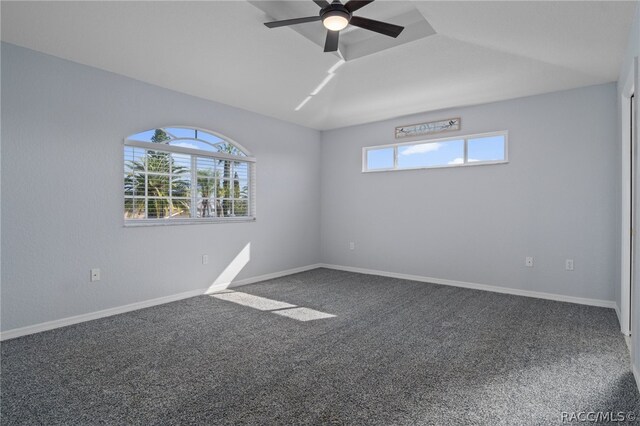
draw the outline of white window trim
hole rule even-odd
[[[166,152],[209,157],[213,157],[217,159],[224,159],[234,161],[240,161],[244,162],[255,163],[256,161],[255,157],[247,156],[236,156],[224,153],[220,153],[192,148],[188,148],[166,144],[162,144],[150,142],[127,140],[126,139],[124,145],[144,149],[156,150]]]
[[[248,163],[249,175],[249,216],[235,217],[184,218],[176,219],[123,219],[125,227],[165,226],[230,223],[255,222],[257,217],[256,208],[256,159],[240,144],[225,136],[213,131],[196,127],[184,126],[171,126],[156,127],[161,129],[168,128],[181,128],[197,130],[214,135],[233,145],[247,156],[238,156],[210,151],[156,143],[124,139],[123,146],[127,146],[150,150],[191,155],[193,160],[196,156],[230,160]],[[124,211],[126,196],[122,197],[121,211]],[[122,163],[125,163],[124,153],[123,149]]]
[[[423,139],[406,142],[364,147],[362,149],[362,173],[375,173],[380,172],[417,170],[447,168],[466,167],[501,164],[505,164],[509,162],[508,155],[508,130],[500,131],[449,137],[445,138],[429,139]],[[439,143],[457,140],[464,140],[464,163],[432,166],[425,166],[398,168],[398,152],[400,147],[404,146],[431,143]],[[504,160],[467,162],[468,147],[468,140],[492,136],[505,136],[504,155]],[[394,166],[391,168],[382,168],[369,170],[367,167],[367,154],[369,150],[376,150],[385,148],[394,148],[394,156],[393,160]]]

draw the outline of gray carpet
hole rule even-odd
[[[640,412],[640,399],[630,368],[629,356],[613,310],[322,269],[315,270],[242,287],[235,290],[337,315],[333,318],[304,322],[207,296],[194,298],[3,342],[1,346],[1,425],[110,424],[156,425],[165,424],[297,424],[420,425],[424,424],[515,425],[561,424],[561,412],[595,411]]]

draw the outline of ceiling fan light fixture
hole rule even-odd
[[[324,27],[331,31],[339,31],[345,28],[349,23],[350,15],[344,12],[340,11],[330,11],[323,15],[322,20]]]
[[[398,37],[404,29],[404,27],[359,16],[353,16],[353,12],[358,10],[374,1],[375,0],[349,0],[343,5],[340,0],[333,0],[330,4],[328,0],[312,0],[321,9],[318,15],[277,21],[267,22],[263,24],[269,28],[273,28],[296,25],[306,23],[322,21],[324,27],[327,29],[324,47],[324,52],[339,52],[339,45],[340,31],[344,29],[349,25],[382,34],[394,38]]]

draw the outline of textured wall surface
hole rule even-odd
[[[619,233],[620,151],[616,137],[616,89],[614,83],[471,107],[459,108],[324,132],[322,143],[322,257],[326,263],[579,297],[612,301],[619,271]],[[451,136],[505,130],[509,131],[509,164],[369,173],[361,173],[362,147],[394,143],[394,126],[440,119],[462,117],[462,130],[444,135]],[[566,258],[575,259],[575,271],[565,271]],[[525,256],[535,257],[533,269],[525,266]],[[349,241],[355,242],[355,250],[349,250]]]
[[[161,88],[7,44],[2,44],[2,312],[2,331],[193,290],[209,286],[249,242],[251,259],[237,278],[251,277],[316,263],[319,258],[319,132]],[[123,138],[142,130],[169,125],[185,125],[215,130],[241,143],[257,158],[257,221],[252,223],[185,225],[127,228],[123,227]],[[102,281],[89,284],[89,269],[102,269]],[[202,265],[201,254],[209,254],[209,265]]]

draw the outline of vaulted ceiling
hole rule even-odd
[[[347,62],[335,68],[340,59],[336,54],[324,53],[318,43],[318,34],[322,34],[320,22],[304,24],[312,27],[267,29],[262,22],[318,14],[318,6],[310,0],[291,2],[199,1],[143,2],[1,2],[1,40],[185,93],[209,99],[317,129],[331,129],[419,112],[482,103],[614,81],[616,81],[636,2],[599,2],[453,1],[435,2],[377,1],[359,10],[356,14],[380,20],[410,22],[414,13],[424,33],[404,32],[393,45],[381,35],[354,28],[345,33],[345,43],[366,42],[369,50],[360,56],[345,54]],[[325,80],[333,66],[335,75],[297,111],[296,107]],[[348,44],[340,47],[348,53]]]

